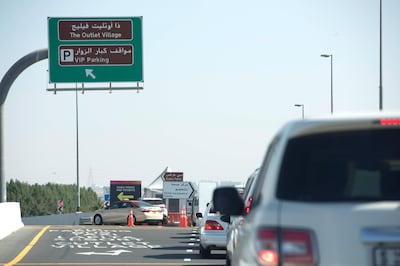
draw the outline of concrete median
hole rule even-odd
[[[20,203],[18,202],[6,202],[4,203],[0,203],[0,239],[2,239],[14,232],[23,227],[24,225],[21,218]]]

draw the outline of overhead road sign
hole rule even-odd
[[[188,199],[192,197],[194,190],[190,182],[164,182],[163,185],[163,198],[178,199]]]
[[[165,182],[166,181],[183,181],[183,172],[165,172],[163,176]]]
[[[49,48],[49,83],[75,83],[98,82],[143,82],[143,70],[142,17],[122,17],[118,18],[48,18]]]

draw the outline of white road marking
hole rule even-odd
[[[111,250],[113,251],[102,252],[104,253],[98,252],[80,252],[75,254],[86,255],[109,255],[113,256],[120,255],[122,253],[129,253],[133,251],[125,250]]]

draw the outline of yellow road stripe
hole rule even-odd
[[[3,265],[6,266],[12,266],[16,264],[22,260],[28,253],[31,249],[37,242],[40,238],[50,226],[45,226],[32,240],[14,259],[8,263]]]

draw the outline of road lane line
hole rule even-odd
[[[45,226],[45,227],[41,229],[41,230],[32,240],[14,259],[8,263],[4,264],[4,266],[12,266],[16,264],[22,260],[29,252],[31,249],[37,242],[40,238],[50,226]]]

